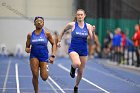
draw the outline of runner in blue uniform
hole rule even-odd
[[[87,37],[90,36],[90,38],[93,38],[92,31],[92,26],[89,24],[84,22],[84,19],[86,15],[84,10],[82,9],[78,9],[76,14],[76,18],[75,22],[72,22],[68,23],[62,32],[59,37],[59,41],[56,45],[60,47],[60,43],[63,36],[66,31],[71,31],[71,43],[69,47],[68,52],[72,62],[70,74],[70,75],[73,79],[75,76],[75,71],[78,67],[77,73],[78,71],[77,76],[76,83],[74,88],[74,92],[78,91],[78,86],[82,77],[86,62],[87,62],[88,49],[87,48]]]
[[[27,38],[25,51],[28,53],[30,53],[30,65],[32,73],[33,76],[32,81],[34,88],[35,93],[38,93],[38,83],[39,67],[40,69],[40,75],[42,79],[42,80],[46,81],[48,77],[48,72],[47,70],[48,62],[53,63],[54,61],[56,49],[56,45],[53,39],[51,34],[49,33],[51,32],[46,31],[43,29],[44,23],[44,18],[42,17],[35,17],[34,24],[36,28],[32,33],[28,33]],[[50,57],[49,58],[47,45],[48,41],[51,43],[52,47],[52,53]]]

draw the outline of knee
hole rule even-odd
[[[79,68],[81,64],[79,61],[78,63],[74,63],[73,66],[75,68]]]
[[[48,79],[48,75],[44,76],[41,76],[42,80],[45,81]]]
[[[48,76],[45,76],[41,77],[43,81],[46,81],[48,78]]]

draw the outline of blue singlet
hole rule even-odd
[[[73,30],[71,34],[72,38],[71,39],[71,43],[69,47],[68,53],[72,52],[73,51],[77,52],[79,55],[80,56],[87,56],[88,54],[87,43],[88,31],[86,23],[84,23],[84,27],[82,28],[81,29],[78,25],[78,22],[75,22],[75,29]]]

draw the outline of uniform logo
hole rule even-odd
[[[33,39],[32,42],[37,42],[44,41],[44,39]]]
[[[89,35],[87,33],[83,32],[76,32],[77,35],[83,35],[81,36],[85,35],[83,36]]]

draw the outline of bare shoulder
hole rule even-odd
[[[76,22],[70,22],[65,26],[64,31],[68,31],[68,30],[73,28],[75,23]]]
[[[70,25],[74,25],[76,23],[74,22],[69,22]]]
[[[90,32],[92,29],[92,25],[87,23],[86,22],[87,28]]]
[[[93,26],[91,24],[87,23],[86,22],[87,28],[91,28]]]
[[[28,38],[30,38],[32,34],[32,32],[29,32],[27,35]]]
[[[74,26],[75,22],[69,22],[67,25],[67,26],[72,27]]]
[[[47,37],[50,37],[51,35],[51,33],[47,30],[45,30],[45,33]]]

